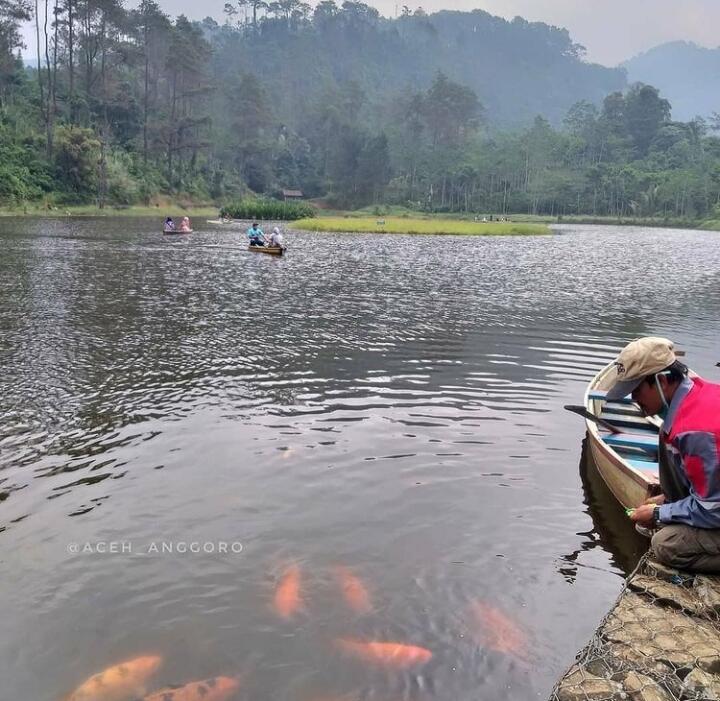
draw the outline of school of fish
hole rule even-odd
[[[146,654],[114,665],[90,677],[68,696],[63,701],[231,701],[241,686],[239,677],[219,676],[188,683],[183,686],[165,687],[148,693],[148,684],[162,667],[163,659],[160,655]],[[473,636],[480,645],[493,651],[527,660],[528,636],[518,623],[494,606],[479,600],[473,602],[470,609]],[[334,647],[346,656],[371,665],[400,670],[419,667],[428,663],[433,657],[432,651],[424,647],[404,642],[335,638]],[[279,578],[272,600],[272,609],[283,621],[289,621],[306,609],[303,597],[303,576],[299,565],[294,563],[286,567]],[[373,608],[369,592],[362,580],[346,566],[334,566],[332,570],[333,579],[345,603],[355,614],[364,615],[371,613]]]

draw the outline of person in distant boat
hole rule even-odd
[[[283,237],[278,227],[274,227],[272,232],[269,238],[268,245],[270,247],[282,247]]]
[[[176,230],[175,229],[175,225],[173,220],[171,217],[167,217],[164,223],[163,227],[164,231],[168,232]]]
[[[189,218],[186,216],[182,219],[180,227],[180,231],[184,232],[188,232],[192,231]]]
[[[659,473],[661,493],[631,511],[630,518],[643,528],[655,529],[651,542],[651,548],[656,558],[663,564],[694,572],[720,573],[720,385],[708,382],[696,376],[690,377],[686,366],[677,359],[672,342],[665,338],[645,337],[633,341],[624,348],[615,362],[617,373],[614,384],[605,397],[611,401],[630,395],[647,415],[659,415],[664,419],[659,438]]]
[[[247,230],[247,234],[249,241],[249,246],[261,246],[265,245],[265,239],[263,231],[259,228],[257,223],[253,222],[252,226]]]

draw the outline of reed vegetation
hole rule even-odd
[[[315,217],[316,211],[312,205],[302,202],[287,202],[271,199],[246,199],[231,203],[222,207],[220,215],[227,218],[247,220],[256,220],[291,221],[301,219],[311,219]]]

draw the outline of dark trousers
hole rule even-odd
[[[258,238],[251,238],[250,241],[249,245],[252,246],[263,246],[264,244],[262,240]]]

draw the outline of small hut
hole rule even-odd
[[[301,200],[303,197],[303,192],[298,189],[283,189],[282,191],[283,197],[285,202]]]

